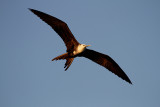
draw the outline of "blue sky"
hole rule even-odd
[[[160,73],[159,69],[160,63],[160,1],[156,0],[75,0],[1,0],[0,5],[0,52],[0,107],[160,107],[160,79],[159,77]],[[108,55],[112,57],[121,67],[129,77],[133,83],[133,85],[129,84],[110,72],[106,69],[85,58],[76,58],[66,73],[63,69],[65,61],[58,61],[52,62],[51,59],[59,55],[64,53],[66,49],[64,44],[60,37],[46,24],[27,9],[30,8],[36,9],[52,15],[66,22],[77,39],[81,43],[93,45],[90,48]]]

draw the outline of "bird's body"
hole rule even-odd
[[[73,51],[65,53],[53,59],[52,60],[52,61],[57,60],[66,59],[67,60],[64,68],[66,68],[65,71],[68,69],[72,62],[75,57],[79,56],[80,57],[82,53],[87,49],[85,48],[91,45],[79,44]]]
[[[75,56],[83,52],[84,50],[85,52],[86,47],[90,46],[91,45],[79,44],[75,50],[73,52],[74,57]]]
[[[128,77],[119,66],[112,58],[107,55],[97,52],[93,50],[92,50],[85,48],[91,45],[80,44],[75,38],[69,28],[67,24],[59,19],[58,19],[55,17],[49,15],[45,13],[32,9],[30,9],[30,10],[44,21],[54,29],[57,34],[61,37],[65,44],[67,48],[67,52],[59,56],[56,57],[51,61],[64,59],[66,60],[65,67],[64,65],[65,70],[67,70],[73,62],[74,58],[79,57],[85,57],[104,67],[111,71],[111,72],[115,74],[121,78],[132,84],[132,83]]]

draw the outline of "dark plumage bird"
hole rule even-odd
[[[67,48],[67,52],[59,56],[56,57],[51,61],[65,59],[66,61],[65,65],[64,67],[66,71],[70,66],[74,59],[74,58],[79,57],[84,57],[89,59],[102,66],[106,68],[110,71],[124,80],[132,84],[132,83],[128,77],[120,67],[112,58],[107,55],[97,52],[93,50],[92,50],[85,48],[91,45],[80,44],[77,40],[76,40],[66,23],[57,18],[42,12],[32,9],[29,10],[39,17],[45,22],[52,27],[55,32],[61,37],[65,44]]]

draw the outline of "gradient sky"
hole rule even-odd
[[[160,63],[160,0],[1,0],[0,3],[0,79],[0,107],[160,107],[160,69],[159,71]],[[129,84],[104,68],[89,60],[84,58],[76,58],[67,72],[64,72],[64,65],[65,61],[58,61],[52,62],[51,59],[65,52],[66,48],[62,40],[49,26],[28,10],[28,8],[36,9],[52,15],[66,22],[77,39],[81,43],[93,45],[90,48],[108,55],[112,57],[121,67],[129,77],[133,83],[133,85]]]

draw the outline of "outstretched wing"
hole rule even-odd
[[[130,83],[131,85],[132,83],[128,77],[125,73],[120,67],[112,58],[107,55],[97,52],[93,50],[86,49],[81,55],[82,56],[87,58],[106,68],[116,75],[123,79],[124,80]]]
[[[67,51],[72,51],[72,48],[73,50],[76,45],[77,47],[79,43],[78,42],[73,35],[66,23],[57,18],[42,12],[38,11],[39,10],[30,9],[33,13],[39,17],[45,22],[52,27],[57,34],[61,37],[65,44],[67,48]]]

